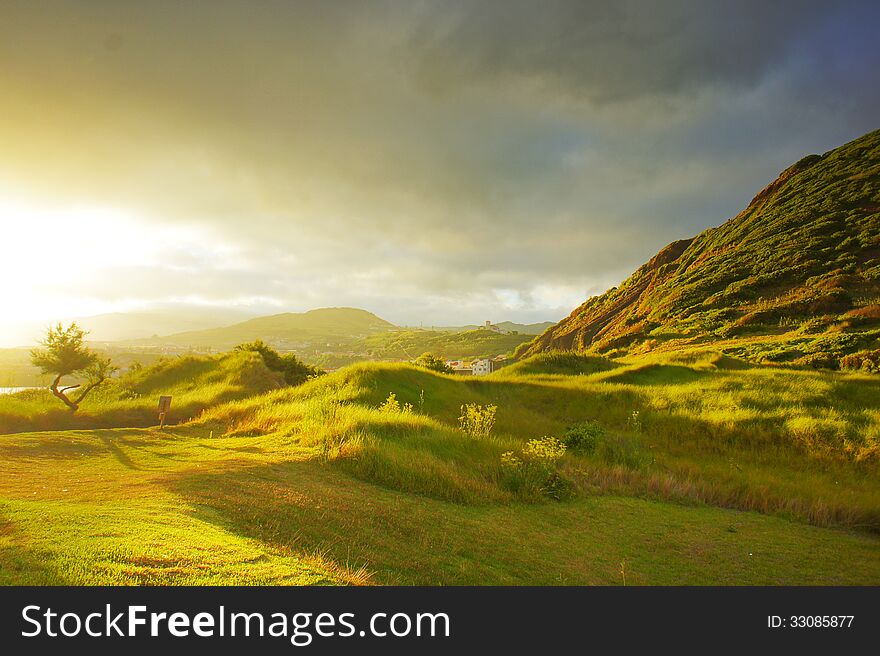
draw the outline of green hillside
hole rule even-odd
[[[517,333],[523,335],[539,335],[554,325],[554,323],[549,321],[529,324],[524,324],[508,321],[493,323],[493,325],[508,333]],[[453,332],[467,332],[477,330],[485,326],[470,324],[470,325],[454,327],[440,327],[435,330]]]
[[[880,131],[875,131],[821,156],[812,154],[791,166],[754,198],[747,208],[728,222],[692,238],[671,243],[619,286],[580,305],[571,315],[519,350],[520,357],[548,350],[591,350],[601,353],[630,353],[661,349],[676,349],[711,343],[741,357],[822,367],[875,368],[880,362],[880,175]]]
[[[229,326],[204,330],[183,332],[161,337],[136,341],[141,345],[173,345],[183,347],[206,347],[220,350],[230,348],[234,345],[259,339],[278,347],[321,347],[346,343],[365,336],[394,329],[394,325],[365,310],[353,308],[322,308],[300,313],[287,313],[255,318]]]
[[[91,395],[80,411],[72,415],[45,387],[7,395],[0,395],[0,434],[25,431],[93,428],[100,427],[132,427],[149,426],[157,423],[157,404],[159,395],[173,395],[173,402],[168,421],[174,423],[192,418],[204,409],[225,401],[254,395],[284,386],[280,374],[269,370],[259,355],[251,352],[234,352],[219,356],[188,356],[165,358],[148,367],[142,368],[136,366],[121,376],[108,381]]]
[[[516,348],[530,339],[530,335],[514,334],[503,334],[483,329],[470,330],[472,331],[456,332],[417,330],[396,331],[378,334],[359,340],[357,347],[374,359],[406,360],[415,358],[426,351],[448,359],[461,359],[481,357],[490,357],[510,353]]]
[[[880,382],[873,376],[752,366],[712,352],[618,362],[590,356],[542,356],[478,380],[444,375],[402,364],[359,364],[301,385],[258,393],[275,383],[251,353],[215,359],[178,359],[127,381],[148,407],[159,393],[173,392],[177,398],[213,383],[213,403],[190,421],[160,429],[127,427],[132,418],[97,400],[88,411],[109,428],[0,435],[0,584],[620,584],[622,568],[629,584],[880,584],[880,486],[876,463],[880,450]],[[473,437],[459,425],[462,404],[496,405],[496,423],[485,437]],[[570,447],[558,454],[550,438],[569,440]]]

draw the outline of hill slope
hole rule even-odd
[[[809,155],[790,167],[758,194],[742,212],[719,227],[707,230],[694,238],[672,242],[619,286],[587,301],[565,319],[517,351],[521,357],[549,350],[639,351],[664,346],[674,347],[752,336],[773,337],[777,344],[759,351],[765,358],[835,366],[843,354],[866,349],[877,349],[880,321],[880,131],[875,131],[821,156]]]
[[[148,367],[131,367],[125,374],[107,381],[87,398],[78,412],[72,415],[46,388],[27,390],[16,394],[0,395],[0,434],[26,431],[151,426],[157,423],[157,403],[160,395],[173,395],[172,407],[167,418],[168,424],[183,421],[216,404],[285,387],[282,375],[268,369],[259,354],[252,352],[233,352],[217,356],[187,356],[162,359]]]
[[[446,358],[465,358],[490,357],[508,353],[529,339],[529,335],[502,334],[487,330],[476,329],[471,331],[454,332],[419,330],[398,331],[370,336],[359,341],[359,346],[374,359],[412,359],[427,351]]]
[[[197,331],[189,331],[152,339],[140,340],[140,344],[173,345],[195,347],[228,348],[240,343],[260,339],[277,346],[306,344],[312,342],[331,342],[348,341],[376,333],[394,329],[394,325],[365,310],[353,308],[323,308],[300,313],[285,313],[251,319],[229,326]]]
[[[538,323],[524,324],[508,321],[503,321],[493,324],[506,333],[516,333],[522,335],[539,335],[556,324],[550,321],[546,321]],[[470,324],[463,326],[446,326],[437,328],[432,330],[451,332],[466,332],[483,329],[483,325]]]

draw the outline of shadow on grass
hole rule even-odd
[[[352,479],[331,467],[312,461],[253,467],[219,473],[190,473],[169,481],[170,489],[199,509],[198,519],[216,524],[229,532],[278,547],[323,554],[324,558],[349,567],[366,567],[380,584],[430,585],[557,584],[562,580],[578,584],[616,583],[617,551],[626,542],[643,560],[657,559],[657,583],[669,580],[669,557],[690,562],[688,554],[681,554],[674,544],[678,539],[693,540],[704,548],[707,530],[719,546],[729,544],[731,563],[740,556],[742,536],[724,529],[735,516],[751,526],[748,539],[765,540],[767,549],[775,549],[775,540],[795,535],[867,544],[871,538],[844,533],[813,533],[816,529],[753,515],[707,514],[707,511],[671,505],[658,506],[611,497],[562,504],[463,506],[398,492]],[[814,580],[790,565],[790,553],[782,547],[775,556],[793,583]],[[699,576],[732,577],[729,582],[755,584],[754,572],[732,573],[725,567]],[[818,566],[836,575],[847,566],[835,558],[834,546],[827,548]],[[659,556],[645,543],[646,531],[655,548],[668,550],[666,556]],[[569,555],[578,549],[592,555],[574,558]],[[688,526],[685,534],[678,528],[669,534],[671,525]],[[803,542],[797,548],[812,549],[811,542]],[[653,518],[646,522],[640,513],[650,512]],[[778,532],[766,538],[766,530],[771,527]]]
[[[657,385],[675,385],[692,383],[712,375],[712,372],[696,370],[686,366],[676,365],[651,364],[608,375],[603,378],[603,382],[617,383],[642,386]]]
[[[0,586],[40,585],[47,586],[70,585],[69,581],[65,580],[54,568],[49,566],[45,556],[29,548],[22,543],[24,538],[18,534],[11,519],[0,510]]]
[[[97,444],[79,440],[72,440],[69,436],[62,437],[42,434],[38,436],[28,436],[22,439],[15,435],[7,436],[9,440],[0,435],[0,459],[7,460],[40,458],[53,459],[66,459],[97,455],[103,451],[102,447]]]
[[[101,434],[105,431],[94,431],[95,434],[101,441],[115,458],[118,462],[127,468],[134,470],[141,470],[119,446],[116,438],[117,434],[113,433],[107,435]]]

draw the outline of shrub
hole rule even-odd
[[[839,363],[841,369],[867,372],[874,373],[880,372],[880,368],[877,363],[880,363],[880,350],[875,350],[871,351],[862,351],[841,357]]]
[[[426,352],[411,362],[415,365],[439,373],[453,373],[453,369],[447,365],[444,360],[428,352]]]
[[[413,409],[412,404],[408,403],[401,405],[397,399],[396,394],[392,392],[379,408],[379,411],[390,414],[407,414],[412,413]]]
[[[540,439],[529,440],[518,456],[511,451],[501,454],[501,463],[506,485],[515,492],[529,496],[547,496],[559,500],[573,496],[573,485],[557,471],[557,466],[567,447],[555,437],[545,437]]]
[[[836,359],[833,354],[821,352],[809,353],[794,360],[791,364],[819,369],[836,369],[838,364]]]
[[[461,406],[461,416],[459,417],[460,429],[469,436],[476,438],[485,438],[490,435],[495,423],[495,418],[497,409],[497,405],[487,405],[485,406],[474,403]]]
[[[632,431],[637,433],[641,433],[643,426],[639,411],[637,410],[633,410],[627,420],[627,428]]]
[[[599,424],[593,421],[587,421],[568,428],[565,433],[562,439],[562,443],[569,449],[582,453],[593,453],[598,443],[605,434],[604,428]]]
[[[259,353],[268,369],[282,374],[286,383],[292,386],[301,384],[312,378],[323,375],[324,371],[301,361],[292,353],[281,354],[259,339],[253,342],[241,344],[235,347],[234,351],[250,351]]]

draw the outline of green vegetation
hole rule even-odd
[[[366,311],[353,308],[323,308],[299,314],[288,313],[252,319],[229,326],[129,341],[141,349],[168,348],[183,352],[195,349],[226,350],[238,344],[261,342],[264,346],[295,356],[301,361],[317,367],[332,369],[363,361],[411,361],[426,353],[436,354],[439,359],[469,359],[507,354],[531,338],[529,334],[503,334],[482,328],[463,331],[402,329]],[[522,328],[536,330],[540,323]],[[506,322],[500,325],[515,326]]]
[[[30,431],[117,427],[144,427],[156,424],[158,395],[163,394],[173,395],[173,401],[168,423],[189,420],[203,410],[216,404],[278,388],[284,385],[282,375],[268,369],[259,354],[251,352],[234,352],[221,356],[186,356],[162,360],[150,367],[133,367],[118,378],[109,379],[92,394],[76,414],[71,413],[55,399],[48,389],[35,389],[8,395],[0,395],[0,433]]]
[[[103,389],[74,418],[117,427],[140,418],[154,422],[156,396],[172,391],[176,402],[202,405],[191,421],[169,427],[66,430],[67,413],[45,414],[43,432],[0,436],[0,583],[508,583],[620,583],[619,562],[626,560],[628,583],[880,583],[880,463],[880,381],[868,374],[804,371],[749,365],[711,351],[632,358],[597,366],[594,356],[567,356],[567,368],[594,373],[546,373],[560,362],[542,355],[519,368],[479,378],[459,378],[404,364],[359,364],[290,388],[251,350],[218,357],[180,358],[124,375]],[[31,393],[0,398],[4,421]]]
[[[586,421],[575,425],[566,429],[561,442],[568,448],[574,451],[587,454],[595,452],[599,443],[605,436],[605,430],[601,425],[594,421]]]
[[[83,343],[85,332],[72,322],[66,329],[60,324],[49,328],[46,339],[43,343],[44,349],[34,349],[31,353],[32,363],[45,374],[54,376],[49,388],[52,395],[63,402],[71,412],[75,412],[87,395],[103,383],[116,369],[108,358],[102,358],[87,348]],[[85,378],[86,384],[75,383],[59,389],[62,378],[76,375]],[[72,399],[67,393],[75,389],[79,390]]]
[[[325,374],[322,370],[302,362],[292,353],[280,354],[262,341],[258,339],[256,341],[236,346],[234,350],[245,352],[249,351],[258,353],[269,370],[281,373],[287,385],[297,385],[317,376]]]
[[[360,341],[359,346],[371,359],[384,360],[411,360],[421,353],[430,352],[448,359],[472,359],[482,357],[491,357],[511,352],[516,348],[530,339],[530,335],[502,334],[487,329],[478,329],[470,331],[455,333],[440,331],[418,330],[401,330],[373,335]]]
[[[447,365],[444,360],[430,353],[427,352],[412,361],[414,365],[433,371],[440,373],[453,373],[453,369]]]
[[[0,349],[0,387],[46,387],[51,381],[53,376],[42,373],[39,368],[32,364],[30,354],[32,349],[16,348]],[[100,357],[111,360],[121,371],[125,371],[132,367],[138,367],[149,366],[168,356],[159,351],[144,351],[135,349],[110,347],[92,345],[88,348]],[[75,382],[85,382],[80,377],[72,375],[71,379]]]
[[[558,470],[559,463],[566,450],[566,445],[551,436],[545,438],[528,440],[525,446],[520,450],[518,455],[510,450],[501,454],[503,481],[517,496],[539,498],[543,495],[558,500],[569,499],[573,494],[573,485]]]
[[[859,365],[868,359],[867,371],[877,367],[872,357],[880,348],[880,131],[875,131],[824,155],[807,157],[790,167],[758,195],[744,211],[718,228],[707,230],[695,238],[671,243],[618,287],[587,301],[566,319],[517,351],[520,358],[549,350],[584,350],[615,356],[661,350],[678,350],[706,343],[733,356],[757,362],[785,363],[812,368],[851,368],[855,361],[843,359],[856,353]]]
[[[160,337],[137,340],[133,343],[145,345],[174,345],[186,347],[204,347],[223,350],[242,343],[261,339],[278,348],[298,348],[313,354],[328,347],[348,345],[360,338],[377,333],[386,332],[395,328],[392,324],[364,310],[353,308],[323,308],[301,313],[287,313],[255,318],[229,326],[196,331],[191,331]]]
[[[503,369],[499,375],[519,377],[518,376],[538,374],[557,375],[588,375],[612,369],[619,365],[612,361],[602,356],[589,356],[567,352],[546,352],[515,363]]]
[[[521,335],[538,335],[554,325],[553,322],[548,321],[530,324],[523,324],[507,321],[492,324],[505,333],[517,333]],[[469,332],[484,328],[485,326],[471,324],[464,326],[431,328],[434,330],[453,332]]]
[[[461,414],[459,418],[459,422],[460,430],[465,434],[477,439],[489,437],[495,424],[497,408],[496,404],[483,406],[475,403],[469,403],[461,407]]]

